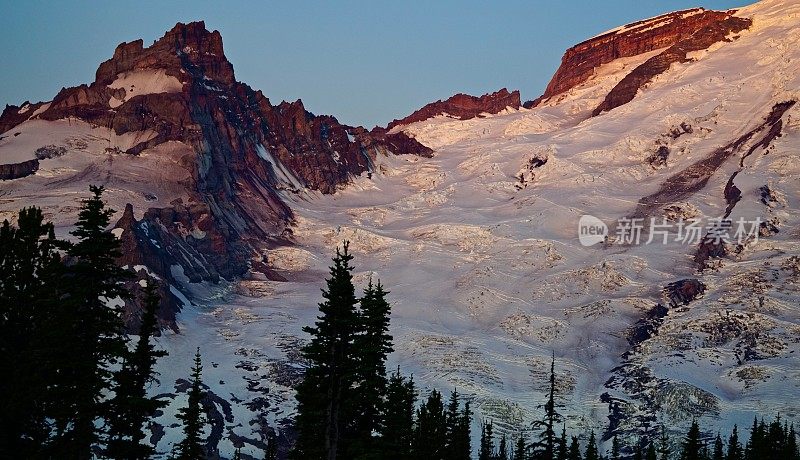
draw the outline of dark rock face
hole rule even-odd
[[[16,179],[34,174],[39,168],[39,162],[36,158],[19,163],[9,164],[0,164],[0,180],[11,180]]]
[[[391,130],[394,126],[407,124],[428,119],[445,113],[461,119],[468,119],[477,117],[482,113],[495,114],[509,107],[516,109],[520,107],[520,95],[519,91],[508,92],[506,87],[496,92],[487,94],[477,97],[464,94],[457,94],[444,101],[440,100],[426,105],[405,118],[388,123],[387,130]]]
[[[701,296],[706,291],[706,286],[697,279],[690,278],[676,281],[667,285],[663,291],[669,302],[672,307],[683,305],[687,305]]]
[[[675,45],[682,40],[692,36],[697,31],[709,25],[730,17],[733,12],[710,11],[699,8],[673,12],[650,19],[639,21],[582,42],[567,50],[562,58],[562,63],[547,86],[542,98],[548,98],[564,92],[586,81],[593,75],[596,68],[619,58],[635,56]]]
[[[0,116],[0,134],[5,133],[16,126],[30,118],[44,103],[41,102],[33,104],[27,101],[20,105],[22,106],[11,105],[7,105]],[[24,106],[29,106],[28,110],[21,111]]]

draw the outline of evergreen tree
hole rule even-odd
[[[662,427],[661,434],[659,441],[658,453],[659,455],[659,460],[669,460],[671,456],[672,452],[670,441],[666,429]]]
[[[762,418],[760,424],[755,416],[751,430],[750,437],[745,448],[745,458],[748,460],[759,460],[766,457],[764,441],[766,428]]]
[[[69,333],[64,331],[64,323],[52,321],[51,308],[53,301],[58,298],[56,282],[63,268],[59,255],[55,250],[59,243],[55,238],[52,223],[45,223],[40,209],[32,207],[20,210],[17,221],[18,229],[5,220],[0,227],[0,376],[0,438],[0,452],[13,452],[20,458],[36,457],[49,438],[48,410],[61,402],[51,394],[50,388],[58,374],[58,363],[52,359],[60,338],[69,338]]]
[[[107,455],[113,458],[147,458],[154,453],[154,449],[144,442],[146,435],[144,428],[146,422],[153,417],[157,410],[167,405],[167,403],[147,396],[147,388],[155,379],[154,367],[157,359],[167,355],[166,351],[159,350],[150,342],[158,329],[157,313],[161,301],[155,284],[152,280],[146,285],[143,305],[144,309],[141,320],[138,341],[133,352],[127,353],[121,369],[115,373],[115,396],[111,403],[111,412]]]
[[[482,427],[481,437],[480,441],[479,460],[493,460],[495,452],[493,429],[491,420],[489,423],[484,423]]]
[[[241,448],[236,448],[235,453],[234,451],[234,456],[232,460],[241,460]]]
[[[556,456],[557,460],[567,460],[568,451],[567,440],[566,428],[565,423],[562,427],[562,432],[558,442],[558,444]]]
[[[357,354],[357,375],[358,385],[356,403],[356,415],[357,419],[353,434],[355,446],[351,450],[351,457],[358,458],[376,449],[373,445],[373,432],[381,432],[383,406],[386,394],[387,381],[385,363],[387,355],[393,351],[392,340],[389,330],[391,307],[385,298],[387,294],[379,280],[375,286],[370,279],[361,299],[358,326],[360,330],[355,339],[355,347],[353,351]]]
[[[620,460],[620,444],[617,435],[615,435],[612,440],[611,459],[612,460]]]
[[[387,387],[387,396],[385,406],[384,421],[382,425],[381,443],[384,458],[391,460],[407,460],[411,458],[411,450],[414,433],[414,409],[416,402],[416,389],[412,378],[403,378],[398,367],[396,372],[391,375]]]
[[[337,248],[330,271],[330,277],[326,280],[327,288],[322,291],[324,301],[319,304],[320,315],[313,327],[305,327],[304,331],[311,336],[311,340],[302,350],[303,356],[309,364],[302,382],[298,387],[296,394],[298,415],[295,419],[298,436],[292,455],[296,460],[313,459],[335,460],[340,453],[348,450],[339,443],[348,437],[348,422],[353,421],[355,408],[353,389],[357,380],[358,368],[357,354],[352,350],[359,328],[359,317],[356,307],[355,289],[352,282],[351,256],[348,251],[349,243],[345,242],[342,249]]]
[[[456,390],[452,391],[449,399],[446,412],[446,447],[445,458],[448,460],[469,460],[471,452],[470,443],[470,426],[471,412],[469,408],[469,402],[465,403],[464,413],[460,409],[459,396]]]
[[[507,437],[505,433],[503,433],[500,440],[496,456],[495,457],[496,460],[508,460],[508,456]]]
[[[456,454],[455,458],[466,459],[472,459],[471,436],[472,413],[470,401],[466,401],[462,410],[458,427],[458,434],[457,438],[461,441],[457,441],[454,449]]]
[[[422,458],[434,460],[439,460],[445,458],[446,444],[446,418],[441,393],[434,389],[431,392],[426,402],[421,406],[417,412],[417,417],[412,448],[413,458]]]
[[[696,420],[693,420],[692,424],[682,444],[681,459],[684,460],[699,460],[702,458],[701,453],[703,446],[699,426]]]
[[[184,438],[177,446],[178,455],[177,460],[201,460],[205,458],[205,450],[202,440],[202,433],[206,422],[206,418],[202,406],[202,399],[206,396],[203,390],[202,377],[202,365],[200,352],[198,347],[195,356],[192,371],[192,376],[191,387],[188,394],[188,402],[187,406],[180,409],[178,413],[177,418],[182,421],[183,427]]]
[[[743,450],[738,438],[738,427],[734,425],[732,432],[729,438],[727,447],[726,460],[744,460]]]
[[[776,418],[768,426],[766,432],[766,437],[764,445],[764,453],[770,458],[778,458],[783,454],[785,442],[786,434],[783,429],[783,426],[781,422],[780,414],[778,414]]]
[[[714,444],[714,448],[712,456],[712,460],[725,460],[724,445],[721,437],[719,433],[715,439]]]
[[[555,399],[555,390],[554,353],[553,354],[551,364],[549,381],[548,398],[544,406],[545,414],[544,419],[534,423],[534,427],[540,430],[539,440],[535,445],[540,452],[540,458],[547,460],[553,460],[555,452],[556,434],[554,430],[555,424],[561,420],[561,417],[557,410]]]
[[[568,460],[582,460],[578,438],[576,436],[572,436],[568,454]]]
[[[597,448],[595,435],[594,431],[592,431],[589,438],[585,452],[584,456],[585,460],[599,460],[600,456]]]
[[[782,457],[783,458],[791,460],[800,460],[800,450],[798,449],[796,432],[795,431],[793,423],[789,428],[787,434],[787,439],[785,447],[785,451]]]
[[[526,460],[527,446],[524,435],[521,432],[517,439],[514,450],[513,460]]]
[[[52,449],[63,457],[86,459],[91,458],[93,448],[101,438],[103,425],[97,423],[101,418],[108,417],[103,397],[111,388],[113,375],[111,368],[125,352],[127,339],[124,334],[121,313],[122,302],[115,300],[128,298],[128,293],[121,282],[132,277],[131,273],[117,266],[115,260],[121,256],[119,240],[107,229],[114,211],[105,207],[102,197],[104,188],[91,186],[92,197],[83,201],[75,231],[70,232],[78,241],[65,246],[70,260],[64,279],[65,297],[60,301],[64,312],[63,319],[71,337],[61,345],[61,351],[56,358],[63,365],[54,386],[58,388],[58,397],[67,402],[51,414],[58,433]]]

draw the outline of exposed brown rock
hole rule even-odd
[[[0,116],[0,134],[5,133],[30,118],[44,103],[31,103],[27,101],[18,106],[14,105],[7,105]],[[27,105],[29,109],[20,113],[20,110]]]
[[[694,278],[689,278],[676,281],[667,285],[663,290],[664,295],[669,299],[669,303],[673,307],[681,305],[686,305],[698,298],[705,292],[706,288],[705,284]]]
[[[444,101],[440,100],[426,105],[405,118],[390,122],[387,127],[388,131],[396,125],[404,125],[425,120],[443,114],[447,114],[462,119],[474,118],[483,113],[495,114],[509,107],[516,109],[520,107],[520,91],[509,92],[505,87],[497,92],[485,94],[479,97],[463,94],[457,94]]]
[[[750,19],[731,16],[718,18],[718,14],[714,14],[709,17],[713,19],[689,35],[678,36],[678,41],[661,53],[649,59],[637,67],[617,84],[606,97],[604,101],[591,114],[595,116],[630,102],[641,88],[648,83],[656,76],[668,70],[672,64],[692,61],[687,54],[693,51],[703,50],[715,43],[728,40],[727,35],[749,28],[752,23]]]
[[[597,67],[620,58],[635,56],[675,45],[682,40],[691,36],[699,30],[709,25],[729,18],[733,12],[713,11],[696,8],[666,14],[653,18],[633,23],[582,42],[567,50],[562,58],[561,64],[549,83],[541,99],[546,99],[567,91],[592,77]]]

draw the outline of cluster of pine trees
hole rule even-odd
[[[31,459],[88,459],[98,457],[120,459],[146,459],[155,453],[146,440],[145,426],[165,403],[147,396],[147,389],[155,377],[154,366],[157,359],[167,353],[156,349],[151,340],[158,330],[157,315],[161,302],[153,279],[145,287],[138,338],[132,348],[123,326],[121,300],[131,298],[123,283],[133,278],[133,273],[118,266],[115,262],[120,255],[119,241],[108,229],[114,211],[107,208],[102,200],[103,187],[90,187],[91,197],[83,201],[70,242],[55,238],[53,224],[45,221],[41,209],[33,207],[20,210],[15,226],[5,220],[0,228],[0,385],[0,458]],[[200,458],[183,454],[184,459]]]
[[[566,429],[562,428],[561,435],[556,438],[552,453],[535,449],[536,443],[528,444],[522,436],[517,438],[516,444],[512,447],[507,446],[507,439],[504,433],[496,447],[491,423],[483,426],[478,460],[678,460],[800,460],[800,451],[797,444],[797,436],[793,426],[784,422],[779,417],[769,424],[762,420],[754,419],[749,440],[743,445],[739,439],[738,428],[734,427],[726,442],[719,433],[714,439],[704,439],[698,422],[694,421],[686,435],[676,444],[665,434],[653,442],[643,442],[630,446],[625,446],[615,437],[609,452],[604,455],[599,451],[595,435],[593,431],[582,449],[578,437],[573,436],[568,440]]]
[[[404,377],[399,370],[387,376],[386,358],[393,350],[389,327],[391,309],[380,281],[374,284],[371,279],[360,297],[356,296],[348,243],[336,251],[323,294],[324,301],[319,304],[320,315],[314,326],[305,328],[312,340],[301,350],[308,365],[303,382],[297,387],[298,414],[295,420],[298,438],[290,455],[291,459],[405,459],[418,458],[469,459],[471,411],[468,402],[462,405],[458,394],[454,390],[446,405],[439,391],[432,391],[425,402],[417,409],[417,391],[412,377]]]

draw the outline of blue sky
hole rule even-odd
[[[426,103],[461,92],[478,95],[504,87],[521,90],[523,100],[536,98],[544,89],[567,47],[622,24],[674,10],[697,6],[722,10],[744,4],[748,0],[630,0],[472,1],[384,2],[352,1],[168,2],[142,1],[116,2],[86,1],[63,2],[0,0],[0,105],[51,99],[61,87],[92,82],[97,65],[111,56],[117,43],[142,38],[148,45],[177,23],[204,19],[208,28],[221,31],[227,56],[235,68],[237,79],[263,91],[274,103],[302,98],[308,110],[318,114],[332,114],[345,123],[372,127],[406,115]]]

